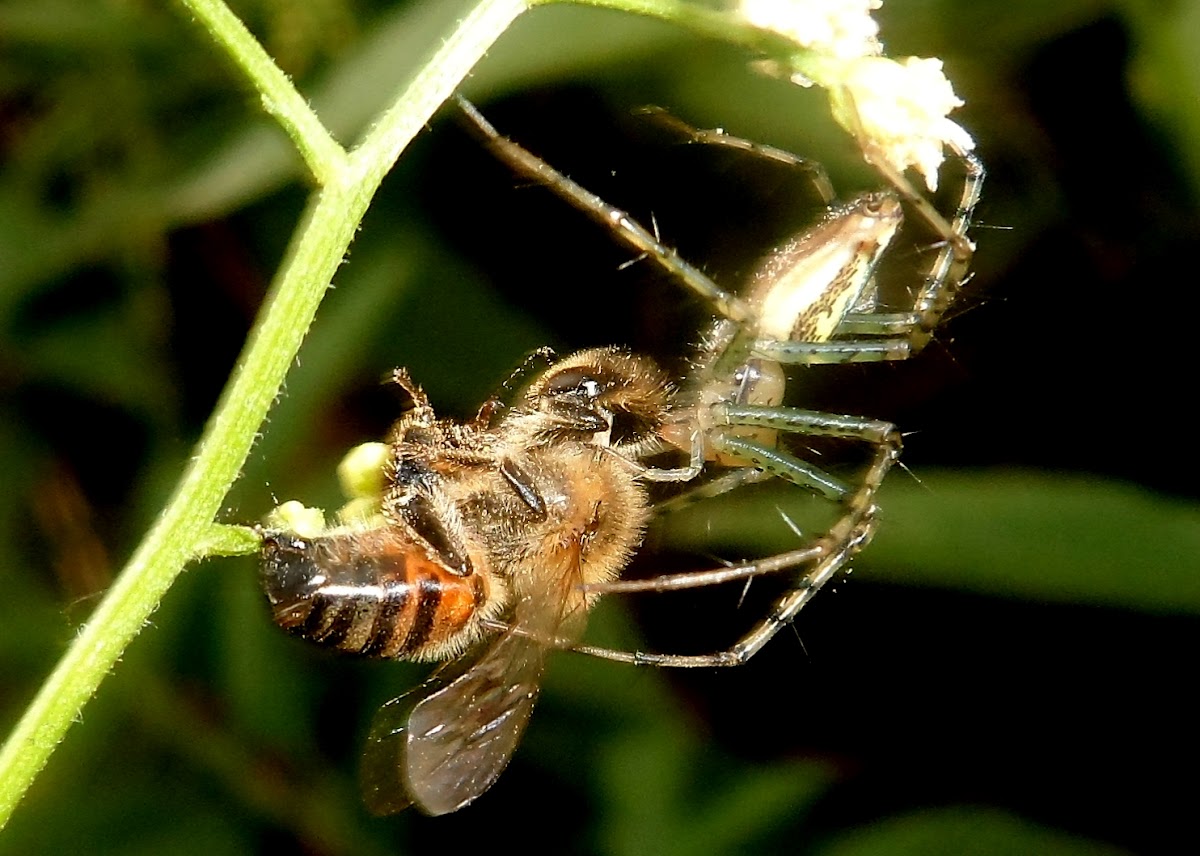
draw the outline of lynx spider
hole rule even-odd
[[[831,184],[821,165],[782,150],[713,130],[699,130],[653,108],[659,119],[691,143],[732,148],[812,173],[813,185],[828,205],[824,219],[771,251],[742,294],[726,290],[626,213],[601,199],[497,131],[469,101],[457,95],[457,103],[474,133],[514,172],[543,185],[611,231],[617,239],[673,276],[710,307],[715,316],[678,394],[679,434],[671,439],[689,458],[686,466],[665,469],[634,462],[648,481],[695,481],[712,461],[729,469],[686,495],[711,496],[769,478],[780,478],[842,504],[842,513],[829,529],[805,547],[711,570],[659,575],[645,580],[619,580],[587,587],[596,593],[667,592],[725,583],[807,567],[762,617],[729,648],[707,654],[668,654],[571,645],[572,650],[625,663],[674,667],[739,666],[763,648],[871,538],[877,525],[876,493],[901,451],[900,435],[892,422],[783,406],[783,366],[904,360],[922,351],[967,278],[975,247],[967,236],[986,171],[975,153],[955,148],[953,153],[963,165],[963,187],[953,216],[947,219],[908,180],[865,147],[866,158],[883,174],[893,189],[863,194],[844,204],[835,204]],[[902,220],[901,200],[939,237],[937,253],[908,311],[885,311],[878,306],[875,266]],[[775,444],[779,433],[860,441],[875,451],[856,485],[847,484]]]

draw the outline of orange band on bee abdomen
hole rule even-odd
[[[478,574],[460,576],[429,556],[424,547],[394,528],[307,539],[288,535],[270,535],[265,542],[263,570],[264,583],[276,623],[293,634],[344,652],[386,658],[421,658],[445,646],[471,622],[488,595],[488,586]]]

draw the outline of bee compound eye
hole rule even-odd
[[[558,396],[566,394],[580,394],[592,399],[598,398],[604,390],[603,386],[593,373],[582,368],[564,370],[551,376],[546,385],[545,394],[552,396]]]

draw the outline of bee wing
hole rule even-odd
[[[545,644],[509,630],[487,648],[475,662],[457,676],[447,679],[442,672],[413,692],[392,701],[379,710],[373,722],[363,760],[362,783],[368,809],[377,814],[392,814],[412,804],[431,816],[457,811],[487,790],[505,768],[517,746],[538,695],[538,684],[545,656]]]
[[[499,637],[463,670],[443,669],[418,689],[387,704],[377,713],[370,731],[362,765],[362,786],[367,807],[376,814],[392,814],[412,805],[433,817],[458,810],[485,792],[505,769],[520,740],[535,703],[548,646],[556,637],[564,617],[565,587],[556,579],[534,597],[525,598],[517,607],[512,628]],[[574,579],[574,574],[564,574],[559,580]]]

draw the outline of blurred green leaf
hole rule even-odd
[[[755,767],[723,757],[688,730],[661,716],[641,730],[625,732],[606,747],[595,774],[599,779],[602,810],[607,817],[602,852],[627,856],[642,854],[727,854],[753,852],[770,834],[802,817],[808,807],[827,789],[835,776],[827,766],[814,762],[788,762]]]
[[[890,580],[949,586],[995,595],[1171,612],[1200,613],[1200,574],[1196,573],[1200,547],[1200,510],[1193,504],[1160,496],[1138,487],[1095,478],[1034,472],[955,471],[921,474],[922,484],[894,478],[880,501],[885,509],[880,537],[871,550],[871,574]]]
[[[1021,471],[921,471],[919,483],[895,474],[880,494],[881,520],[878,535],[856,564],[869,579],[953,588],[1005,597],[1113,606],[1164,612],[1200,613],[1200,574],[1195,573],[1200,552],[1200,509],[1189,503],[1162,497],[1135,487],[1096,478]],[[804,516],[810,501],[793,487],[765,491],[751,499],[735,499],[711,509],[702,506],[679,513],[664,524],[667,538],[679,547],[718,544],[761,551],[793,549],[796,541],[780,515]]]
[[[976,805],[936,809],[883,819],[865,828],[839,836],[830,844],[817,850],[824,856],[925,856],[932,853],[954,854],[958,856],[1024,856],[1029,853],[1044,856],[1120,856],[1128,851],[1099,842],[1090,841],[1045,827],[999,811]]]
[[[44,329],[37,337],[23,344],[20,356],[29,379],[75,390],[92,399],[140,413],[147,421],[162,419],[171,412],[170,404],[175,397],[175,384],[166,361],[159,356],[165,346],[161,331],[151,331],[129,311],[115,308],[91,313],[85,318],[75,318]]]
[[[1176,140],[1181,159],[1180,166],[1191,181],[1193,197],[1200,191],[1200,64],[1196,60],[1194,46],[1200,38],[1200,3],[1195,0],[1165,4],[1144,0],[1125,0],[1119,4],[1133,33],[1134,53],[1129,72],[1131,93],[1140,103],[1146,114]]]

